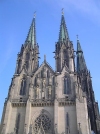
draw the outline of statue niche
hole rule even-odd
[[[50,85],[48,88],[48,98],[51,99],[52,93],[52,87]]]
[[[39,99],[39,87],[37,85],[36,90],[36,99]]]
[[[34,80],[34,98],[39,99],[41,99],[43,92],[42,94],[43,88],[43,84],[40,78],[38,77],[37,79],[37,75]],[[44,95],[43,94],[43,96],[44,96]]]

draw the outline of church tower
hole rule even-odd
[[[98,104],[99,103],[95,102],[95,98],[93,89],[92,84],[91,76],[90,72],[87,68],[83,53],[79,40],[77,40],[77,73],[79,77],[83,92],[85,92],[87,101],[88,115],[90,119],[91,128],[94,132],[98,134],[99,132],[100,134],[100,126],[99,122],[100,124],[99,117],[100,119]]]
[[[12,79],[11,84],[9,88],[8,96],[5,101],[4,106],[0,128],[0,134],[92,134],[90,133],[100,134],[100,116],[99,111],[98,104],[95,100],[94,91],[93,92],[92,81],[91,76],[89,71],[87,68],[85,60],[81,46],[79,40],[77,40],[77,51],[74,51],[73,44],[70,40],[63,12],[62,11],[59,38],[55,46],[55,72],[52,68],[47,62],[45,56],[43,62],[39,67],[39,47],[36,41],[36,36],[35,15],[32,21],[28,34],[24,44],[21,47],[20,53],[18,53],[15,72]],[[75,56],[77,60],[75,63]]]
[[[74,59],[74,51],[72,42],[70,41],[68,32],[66,26],[64,15],[63,11],[62,13],[61,20],[60,29],[58,42],[57,42],[55,47],[55,51],[54,54],[55,52],[56,66],[56,70],[57,72],[61,72],[65,64],[67,66],[70,71],[74,72],[75,68]]]

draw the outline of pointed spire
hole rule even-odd
[[[67,30],[64,16],[64,12],[62,8],[62,10],[61,23],[60,27],[59,40],[60,41],[66,40],[69,39],[68,31]]]
[[[30,42],[33,48],[34,48],[34,46],[36,43],[36,32],[35,23],[36,11],[34,14],[34,17],[31,24],[27,37],[25,43]]]
[[[86,63],[84,58],[83,51],[82,51],[80,43],[78,39],[77,40],[77,71],[78,73],[82,71],[86,71],[87,69]]]

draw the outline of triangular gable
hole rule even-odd
[[[43,62],[38,69],[33,75],[35,75],[39,73],[42,69],[44,66],[48,68],[48,70],[49,70],[53,73],[51,74],[55,74],[54,70],[52,68],[47,62]]]
[[[27,76],[27,72],[25,64],[22,68],[22,71],[21,69],[20,74],[26,74]]]
[[[62,69],[61,73],[66,73],[64,72],[70,73],[70,71],[66,64],[65,64]]]

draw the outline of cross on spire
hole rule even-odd
[[[76,35],[77,37],[77,41],[79,36],[77,35]]]
[[[64,8],[62,8],[62,15],[64,15]]]
[[[34,19],[36,16],[36,10],[34,13]]]

